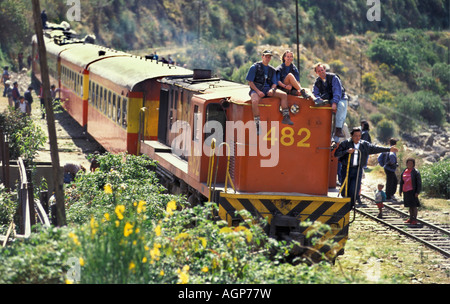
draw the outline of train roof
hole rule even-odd
[[[188,76],[193,74],[192,70],[147,59],[137,56],[130,56],[126,57],[113,57],[93,63],[89,68],[90,72],[100,76],[124,87],[131,91],[138,84],[146,80],[160,78],[168,76]]]
[[[230,98],[231,101],[240,102],[246,102],[250,100],[249,94],[249,87],[250,86],[217,78],[195,79],[191,77],[178,78],[176,77],[167,77],[160,80],[163,83],[180,87],[189,90],[200,93],[202,98],[207,100],[222,98]]]
[[[90,64],[96,61],[101,60],[105,60],[110,57],[119,56],[130,56],[132,55],[123,52],[92,44],[73,44],[61,53],[61,58],[70,62],[84,69],[88,68]]]
[[[83,69],[87,69],[91,72],[126,88],[131,91],[138,84],[149,79],[160,78],[168,76],[191,76],[194,72],[188,69],[166,64],[127,53],[115,50],[94,44],[84,43],[83,40],[69,40],[65,43],[62,43],[61,37],[64,37],[62,31],[55,30],[46,32],[44,38],[47,52],[59,56],[63,59],[76,65]],[[37,43],[35,34],[32,42]]]

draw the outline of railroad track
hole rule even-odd
[[[382,219],[377,218],[378,213],[378,209],[373,198],[361,193],[361,197],[362,205],[357,205],[356,212],[357,212],[390,228],[408,237],[425,245],[433,250],[438,252],[448,259],[450,258],[450,225],[446,224],[435,224],[418,219],[418,225],[411,225],[403,222],[410,217],[408,216],[410,215],[401,210],[399,204],[384,202],[383,215]]]

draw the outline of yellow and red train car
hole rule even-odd
[[[267,233],[274,238],[297,241],[303,245],[299,247],[300,252],[316,261],[325,257],[332,259],[343,252],[348,235],[350,207],[350,199],[340,197],[334,188],[335,163],[330,151],[332,114],[330,107],[315,107],[313,102],[296,96],[287,96],[294,125],[283,125],[279,99],[266,97],[260,104],[262,134],[257,136],[252,114],[248,86],[212,77],[209,70],[190,70],[89,44],[55,45],[51,39],[47,39],[49,64],[57,64],[49,69],[55,71],[54,79],[58,81],[65,109],[107,150],[113,153],[124,152],[148,155],[158,162],[157,170],[161,183],[174,193],[184,194],[192,204],[210,200],[219,205],[218,217],[233,226],[243,220],[235,211],[246,210],[256,217],[268,218]],[[307,236],[311,228],[300,223],[317,221],[328,224],[331,228],[326,234],[318,236],[314,244]],[[39,79],[38,68],[32,72]]]

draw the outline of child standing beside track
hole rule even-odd
[[[379,210],[379,213],[376,217],[382,219],[382,212],[383,206],[384,208],[383,202],[386,201],[386,195],[384,191],[383,192],[384,185],[382,184],[378,184],[378,191],[375,192],[375,202]]]

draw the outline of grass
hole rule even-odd
[[[349,238],[345,250],[345,254],[337,259],[337,266],[334,271],[343,273],[346,277],[363,276],[370,283],[399,284],[416,284],[420,283],[427,284],[450,284],[450,269],[445,269],[443,265],[444,258],[440,255],[432,251],[420,244],[414,242],[405,237],[401,236],[397,232],[390,231],[357,214],[356,220],[350,226]]]

